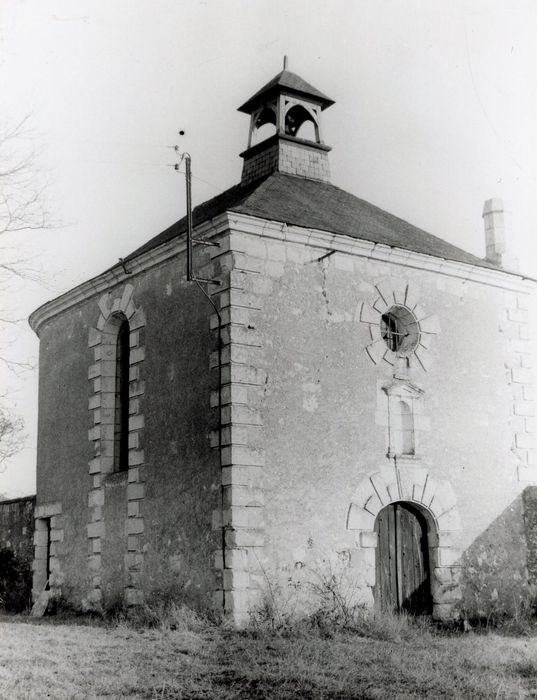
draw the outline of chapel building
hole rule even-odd
[[[194,275],[210,282],[187,281],[186,217],[106,271],[36,310],[29,321],[40,339],[40,365],[34,596],[47,589],[83,609],[142,604],[160,596],[221,611],[240,624],[269,603],[315,612],[323,595],[312,583],[334,575],[350,603],[428,615],[445,620],[507,612],[534,599],[537,576],[537,538],[535,486],[537,479],[532,358],[535,354],[536,283],[509,269],[502,202],[492,199],[485,204],[486,258],[478,258],[330,184],[329,149],[322,138],[322,114],[334,101],[286,68],[239,108],[251,118],[240,184],[193,209]]]

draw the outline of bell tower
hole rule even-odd
[[[240,107],[239,111],[251,115],[248,148],[240,154],[244,161],[241,183],[246,185],[274,172],[280,172],[327,182],[330,177],[329,170],[328,153],[331,149],[323,143],[321,129],[321,112],[333,104],[332,100],[295,74],[287,70],[287,57],[284,58],[284,69]]]

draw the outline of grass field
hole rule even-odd
[[[1,617],[0,622],[0,699],[63,698],[224,698],[342,698],[370,699],[385,698],[537,698],[537,636],[511,637],[491,633],[441,634],[426,628],[407,625],[368,637],[348,632],[322,633],[316,630],[298,629],[287,635],[264,631],[234,631],[207,624],[187,625],[177,629],[161,626],[151,629],[136,628],[125,624],[106,625],[66,623],[48,617],[38,623],[24,618]]]

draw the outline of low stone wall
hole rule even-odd
[[[0,549],[8,549],[12,551],[22,560],[29,563],[30,568],[33,560],[33,543],[34,521],[35,496],[30,496],[10,500],[0,501]]]
[[[2,603],[8,609],[19,610],[30,604],[31,594],[31,574],[34,555],[34,523],[35,495],[21,498],[0,501],[0,550],[6,571],[0,572],[5,588]]]
[[[533,485],[525,488],[522,495],[524,520],[524,528],[527,557],[528,580],[533,594],[534,604],[537,608],[537,485]]]

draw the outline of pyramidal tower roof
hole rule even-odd
[[[335,102],[296,74],[285,68],[258,91],[242,105],[237,110],[248,114],[258,106],[278,93],[282,89],[292,94],[304,97],[312,97],[319,101],[323,110],[335,103]]]

